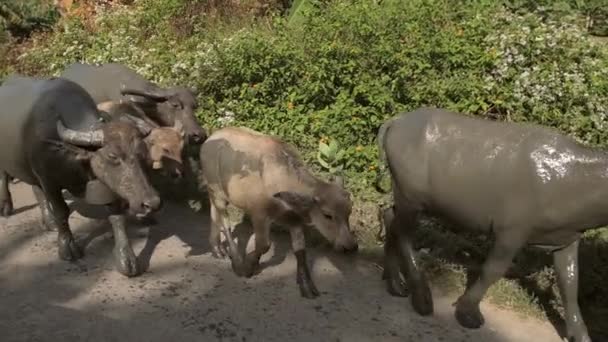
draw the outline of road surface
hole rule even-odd
[[[75,263],[58,260],[55,232],[43,232],[39,227],[39,211],[30,188],[21,183],[11,185],[17,214],[7,219],[0,217],[0,342],[21,341],[181,341],[394,341],[439,342],[478,341],[491,342],[562,341],[549,323],[529,319],[483,304],[481,309],[486,315],[486,326],[476,331],[461,328],[453,317],[452,298],[435,297],[435,316],[422,318],[412,310],[408,299],[388,296],[381,281],[380,270],[367,260],[338,254],[322,248],[312,249],[309,253],[314,278],[322,296],[315,300],[301,299],[295,280],[295,261],[285,237],[275,233],[273,248],[263,258],[263,271],[248,280],[232,274],[229,261],[215,259],[210,255],[207,240],[208,216],[168,203],[158,216],[159,224],[152,227],[132,225],[130,231],[134,248],[141,264],[149,267],[144,275],[129,279],[114,271],[111,255],[113,242],[106,221],[85,218],[77,213],[72,214],[70,220],[75,236],[85,249],[85,258]]]

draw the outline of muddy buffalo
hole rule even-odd
[[[97,104],[108,101],[130,100],[149,117],[161,126],[173,126],[177,123],[181,124],[189,143],[200,144],[206,139],[206,132],[200,125],[195,116],[195,111],[197,107],[197,101],[193,90],[183,87],[177,86],[169,88],[163,88],[156,84],[149,81],[132,69],[121,64],[113,63],[94,65],[75,63],[66,68],[60,76],[75,82],[82,86],[93,98]]]
[[[271,224],[276,223],[289,227],[292,241],[292,247],[297,260],[297,280],[302,296],[309,298],[317,297],[319,293],[311,278],[306,259],[304,233],[304,229],[311,226],[315,228],[340,251],[355,251],[359,245],[351,232],[349,222],[352,206],[350,195],[344,188],[342,182],[328,183],[312,175],[301,161],[296,151],[289,145],[276,138],[267,136],[247,128],[224,128],[213,133],[201,147],[200,154],[204,178],[207,183],[211,207],[212,226],[209,239],[216,256],[224,256],[226,252],[220,243],[220,232],[224,233],[229,243],[228,250],[233,269],[238,276],[252,276],[261,256],[268,251],[270,244],[269,237]],[[228,203],[242,210],[252,219],[255,236],[255,249],[246,255],[244,259],[240,256],[232,239],[228,223],[227,208]]]
[[[418,313],[425,315],[433,313],[433,304],[430,290],[414,254],[412,239],[420,214],[426,213],[445,220],[466,229],[494,233],[494,245],[481,270],[480,276],[457,301],[455,315],[461,326],[478,329],[484,322],[479,305],[488,288],[503,276],[518,251],[526,244],[543,248],[552,252],[561,296],[564,304],[568,338],[577,342],[591,341],[577,301],[578,275],[578,250],[580,235],[587,229],[608,225],[608,212],[605,207],[606,189],[601,185],[607,182],[608,158],[605,152],[586,147],[555,130],[537,125],[499,122],[475,118],[435,108],[423,108],[394,118],[383,125],[377,135],[381,156],[385,157],[391,176],[394,201],[393,213],[385,213],[385,219],[389,220],[385,250],[385,276],[390,293],[402,296],[406,293],[399,279],[400,271],[406,276],[413,306]]]
[[[75,83],[59,77],[46,80],[34,79],[23,79],[0,87],[0,131],[0,145],[7,147],[0,150],[0,207],[7,214],[7,206],[12,205],[8,184],[8,174],[31,185],[41,210],[44,228],[58,231],[58,252],[61,259],[73,261],[82,257],[82,251],[75,241],[68,223],[69,209],[62,195],[62,190],[67,190],[75,197],[84,199],[91,204],[107,205],[115,239],[114,254],[119,272],[129,276],[135,276],[138,272],[136,259],[125,232],[125,215],[127,211],[138,217],[145,217],[160,208],[161,200],[143,172],[142,163],[148,153],[143,138],[143,133],[134,124],[119,120],[104,122],[93,100],[84,89]]]

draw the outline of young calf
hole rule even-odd
[[[311,278],[306,261],[304,233],[303,228],[313,225],[339,251],[355,251],[359,246],[350,230],[349,219],[352,207],[350,195],[344,188],[342,182],[328,183],[313,176],[301,161],[297,153],[292,147],[276,138],[270,137],[246,128],[224,128],[213,133],[201,147],[200,158],[204,177],[207,183],[211,206],[211,215],[212,225],[209,239],[215,256],[224,256],[225,252],[220,243],[220,231],[224,232],[229,244],[229,254],[234,272],[240,276],[252,276],[261,256],[268,251],[270,244],[269,237],[271,224],[275,223],[289,226],[292,242],[292,247],[297,260],[297,280],[302,296],[308,298],[318,297],[319,293]],[[244,260],[239,255],[226,222],[228,218],[226,210],[228,203],[244,211],[251,217],[255,234],[255,250],[247,254]]]
[[[109,101],[100,103],[96,106],[100,111],[107,114],[113,118],[127,119],[134,122],[141,129],[149,133],[144,140],[148,148],[147,166],[154,170],[159,170],[168,175],[174,179],[180,179],[183,174],[183,167],[182,156],[184,144],[184,130],[179,122],[170,127],[160,126],[146,117],[144,113],[130,102],[121,100],[119,101]]]
[[[384,212],[388,225],[385,249],[385,277],[391,294],[403,296],[405,291],[399,280],[399,272],[406,274],[414,309],[421,314],[431,314],[433,310],[432,296],[427,283],[415,259],[412,236],[420,214],[424,212],[451,222],[466,229],[491,232],[495,239],[493,248],[483,266],[479,277],[457,301],[455,315],[460,324],[469,328],[479,328],[484,322],[479,305],[488,288],[503,276],[518,251],[526,244],[542,247],[553,253],[555,270],[565,311],[568,339],[577,342],[590,342],[589,336],[577,302],[578,280],[578,249],[580,236],[585,230],[608,225],[606,202],[608,191],[608,156],[606,152],[586,147],[553,129],[535,125],[498,122],[469,117],[439,109],[427,108],[397,116],[383,125],[378,134],[378,142],[381,156],[386,156],[393,186],[394,212]]]

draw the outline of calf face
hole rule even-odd
[[[136,106],[132,103],[127,101],[107,101],[96,105],[102,116],[106,115],[109,120],[115,119],[132,121],[140,130],[146,134],[145,141],[148,151],[148,164],[155,170],[159,170],[175,179],[180,179],[183,173],[182,154],[184,143],[184,133],[181,122],[177,122],[173,127],[161,127],[146,118],[144,113]]]
[[[149,182],[143,170],[142,165],[148,152],[141,133],[136,126],[127,122],[117,120],[103,124],[101,129],[91,132],[84,132],[68,129],[58,120],[57,127],[59,135],[64,141],[76,146],[87,147],[97,147],[96,151],[81,150],[79,156],[81,160],[88,161],[93,174],[119,196],[128,202],[130,213],[138,217],[145,217],[160,208],[161,202],[159,195]]]
[[[152,165],[153,169],[158,170],[160,169],[169,174],[172,178],[177,179],[181,178],[183,173],[182,154],[184,143],[183,135],[174,129],[169,127],[159,127],[151,130],[150,134],[145,139],[149,152],[148,157]]]
[[[292,192],[280,192],[274,195],[274,198],[280,201],[282,205],[319,231],[334,247],[335,251],[348,252],[358,250],[358,243],[350,228],[349,218],[352,210],[352,202],[349,194],[344,188],[340,179],[334,183],[322,183],[315,191],[314,195],[310,196]]]

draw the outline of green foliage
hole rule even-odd
[[[58,18],[58,12],[50,1],[32,0],[0,0],[0,44],[10,36],[19,38],[29,36],[30,33],[37,30],[42,30],[51,28]]]
[[[317,157],[319,139],[330,137],[342,146],[343,167],[347,174],[358,179],[356,190],[369,189],[378,166],[375,135],[380,125],[395,113],[429,105],[502,120],[531,121],[556,127],[584,142],[599,145],[605,144],[607,130],[603,129],[608,111],[608,54],[605,46],[593,45],[577,12],[550,19],[538,12],[515,12],[492,1],[435,0],[397,1],[354,0],[333,2],[315,1],[302,12],[297,25],[288,25],[288,18],[272,16],[263,20],[242,23],[239,28],[217,25],[212,30],[206,15],[187,12],[193,2],[185,0],[141,0],[132,8],[119,7],[98,17],[95,35],[77,22],[70,22],[48,40],[39,43],[20,59],[19,69],[30,73],[57,74],[68,64],[77,61],[92,63],[114,61],[126,64],[155,81],[195,86],[201,91],[199,117],[206,126],[241,125],[283,137],[300,148],[307,161],[327,170]],[[189,36],[180,35],[175,26],[176,18],[187,14],[189,22],[198,23]],[[293,8],[304,6],[296,1]]]
[[[330,172],[330,174],[336,174],[342,171],[345,152],[344,150],[339,149],[338,144],[335,140],[331,140],[329,144],[327,144],[323,141],[319,141],[319,150],[317,154],[317,159],[322,168]]]

